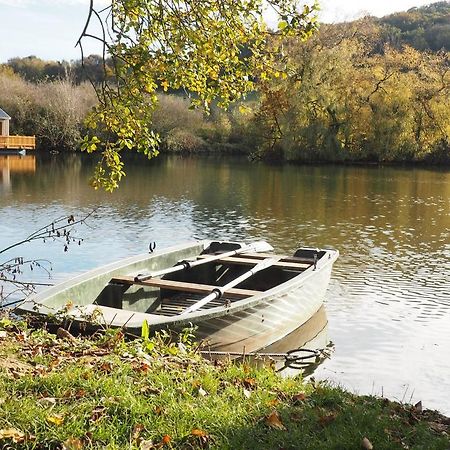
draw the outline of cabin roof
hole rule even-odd
[[[4,110],[0,108],[0,120],[4,120],[7,119],[7,120],[11,119],[11,118]]]

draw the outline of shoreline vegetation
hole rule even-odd
[[[450,111],[448,102],[450,85],[448,23],[450,5],[445,1],[380,18],[367,17],[353,22],[321,26],[319,32],[304,43],[288,37],[284,45],[290,68],[288,77],[281,76],[272,81],[259,80],[259,94],[253,94],[244,102],[224,111],[214,106],[209,115],[192,108],[185,92],[159,92],[159,105],[149,126],[161,135],[160,153],[216,154],[242,154],[254,159],[272,161],[351,163],[405,163],[450,164]],[[87,80],[96,84],[113,75],[107,60],[105,73],[100,56],[90,55],[84,62],[84,72],[79,61],[73,63],[44,61],[36,57],[15,58],[0,66],[0,106],[11,115],[11,134],[37,135],[39,149],[62,151],[78,151],[83,135],[87,133],[83,120],[97,101],[94,89]]]
[[[146,449],[246,449],[253,448],[276,449],[425,449],[445,450],[449,449],[450,419],[434,411],[422,409],[421,401],[413,406],[371,396],[358,396],[323,382],[278,376],[271,367],[257,368],[247,364],[228,361],[209,361],[201,357],[190,330],[175,337],[161,334],[151,338],[145,336],[131,341],[126,339],[120,330],[105,330],[89,337],[75,336],[60,327],[54,335],[43,326],[35,328],[2,314],[0,323],[0,447],[15,449]]]

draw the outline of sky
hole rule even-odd
[[[0,0],[0,63],[14,57],[23,57],[34,55],[45,60],[72,60],[80,58],[80,50],[74,46],[83,29],[88,11],[89,0]],[[430,4],[432,0],[425,1],[420,0],[319,0],[321,7],[320,19],[325,22],[348,21],[369,14],[377,16],[381,16],[394,12],[406,10],[412,7]],[[85,42],[85,54],[100,53],[100,48],[93,43]],[[107,5],[107,0],[95,0],[95,4],[101,6]]]

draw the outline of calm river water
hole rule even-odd
[[[32,244],[23,247],[13,255],[48,257],[53,263],[53,282],[101,264],[146,251],[150,241],[155,241],[158,248],[199,238],[266,239],[280,252],[291,252],[300,245],[322,246],[330,245],[339,249],[342,255],[336,263],[326,302],[329,336],[335,347],[334,354],[316,370],[315,377],[329,379],[357,393],[383,395],[400,401],[415,402],[422,400],[424,406],[450,413],[450,170],[382,167],[286,166],[269,166],[231,159],[220,160],[171,158],[152,161],[135,160],[128,163],[127,176],[119,190],[112,195],[92,190],[87,183],[93,167],[91,160],[72,155],[64,158],[41,159],[0,156],[0,250],[64,214],[82,215],[100,206],[86,227],[78,229],[77,234],[85,240],[81,246],[73,245],[66,254],[61,243]],[[42,273],[34,279],[47,280]]]

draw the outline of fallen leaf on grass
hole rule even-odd
[[[293,403],[300,403],[305,401],[306,399],[306,394],[302,392],[297,394],[296,394],[292,396],[292,399]]]
[[[141,433],[145,428],[143,424],[136,424],[133,429],[132,432],[131,438],[132,442],[136,442],[139,438]]]
[[[65,339],[70,341],[73,342],[77,342],[77,339],[68,331],[63,328],[58,328],[56,334],[57,338],[61,339]]]
[[[336,419],[337,415],[336,413],[329,413],[319,417],[319,424],[323,427],[325,427]]]
[[[61,362],[61,358],[60,357],[56,357],[55,359],[51,361],[48,365],[48,369],[51,370],[52,370],[59,366]]]
[[[105,374],[109,374],[112,370],[112,364],[109,362],[104,362],[99,366],[99,370],[105,373]]]
[[[361,445],[362,448],[366,450],[373,450],[373,446],[369,439],[366,437],[365,436],[362,440]]]
[[[204,431],[200,429],[193,429],[191,432],[192,435],[198,437],[202,437],[207,436],[207,433]]]
[[[195,448],[207,448],[211,439],[209,435],[203,430],[199,429],[193,429],[191,432],[191,445],[195,445],[194,449]]]
[[[160,442],[156,444],[151,440],[142,440],[140,443],[140,447],[139,445],[140,450],[156,450],[160,449],[171,442],[171,436],[169,435],[164,435]]]
[[[79,399],[86,396],[87,395],[87,391],[83,389],[79,389],[74,393],[74,397],[77,399]]]
[[[62,450],[82,450],[83,448],[83,444],[81,440],[76,438],[68,438],[67,440],[63,442],[62,446]]]
[[[256,380],[253,378],[245,378],[243,381],[243,383],[244,387],[248,389],[252,389],[256,388]]]
[[[10,439],[15,443],[20,443],[24,441],[25,439],[25,434],[19,430],[18,430],[14,428],[10,428],[6,429],[1,429],[0,432],[0,440],[6,439]]]
[[[50,423],[59,426],[63,424],[65,419],[64,420],[64,416],[60,414],[56,414],[49,416],[45,419]]]
[[[157,395],[161,393],[160,389],[150,386],[144,386],[139,389],[140,393],[144,395]]]
[[[286,430],[286,428],[282,422],[278,412],[274,410],[270,415],[266,417],[265,422],[269,427],[281,430]]]
[[[107,408],[99,406],[101,407],[95,407],[91,414],[90,421],[92,422],[96,422],[102,418],[105,414],[106,409]]]

